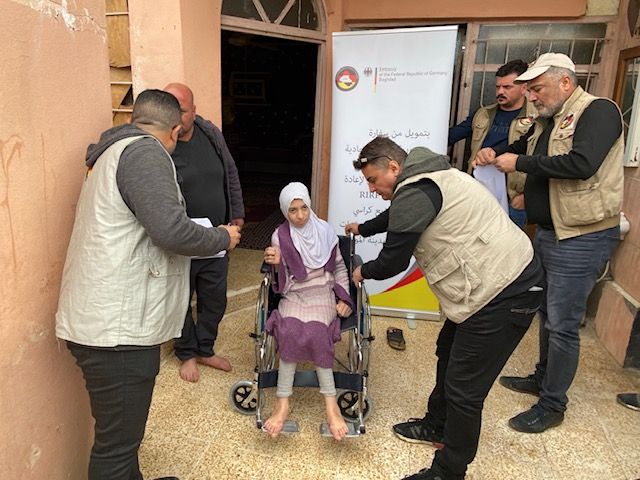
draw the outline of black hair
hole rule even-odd
[[[357,160],[353,162],[355,170],[361,170],[365,164],[372,164],[378,166],[387,166],[390,160],[394,160],[402,166],[407,156],[407,152],[396,143],[388,138],[383,136],[378,136],[365,145],[362,149]]]
[[[149,125],[166,130],[170,130],[181,123],[180,105],[176,97],[169,93],[158,89],[149,89],[143,91],[138,95],[134,104],[131,122],[135,124]]]
[[[498,69],[496,73],[496,77],[504,77],[511,74],[517,74],[518,76],[524,73],[528,69],[528,65],[523,60],[517,59],[509,62],[503,65]]]

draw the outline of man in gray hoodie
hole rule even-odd
[[[377,137],[364,147],[353,166],[365,176],[371,190],[390,202],[390,207],[377,217],[362,224],[348,224],[346,231],[365,236],[388,232],[380,256],[353,270],[353,281],[390,278],[407,268],[413,254],[447,318],[438,337],[436,353],[438,360],[435,386],[429,397],[427,414],[422,419],[413,419],[393,426],[394,431],[401,439],[416,443],[430,443],[439,447],[431,466],[405,478],[413,480],[464,480],[468,464],[476,457],[484,401],[495,379],[528,328],[541,300],[543,273],[528,237],[510,220],[493,195],[475,179],[451,167],[446,156],[437,154],[424,147],[414,148],[408,153],[388,138]]]
[[[213,255],[221,250],[235,248],[241,236],[236,226],[203,227],[188,219],[170,154],[174,150],[181,127],[179,104],[173,95],[157,90],[147,90],[139,94],[134,105],[131,124],[115,127],[103,133],[98,143],[88,147],[86,163],[88,170],[76,209],[76,216],[65,263],[56,322],[56,337],[65,340],[83,373],[95,423],[95,437],[89,463],[88,480],[142,480],[138,460],[138,450],[143,437],[156,377],[159,371],[160,344],[179,336],[188,302],[189,286],[189,255]]]

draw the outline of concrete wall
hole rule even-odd
[[[605,284],[595,323],[597,332],[606,347],[620,365],[631,366],[640,369],[640,337],[631,333],[640,329],[640,317],[638,313],[640,304],[640,168],[625,168],[625,176],[623,210],[631,225],[631,229],[616,251],[612,263],[612,273],[614,281]],[[620,4],[617,42],[619,51],[640,46],[640,35],[631,36],[627,13],[630,1],[635,2],[639,0],[622,0]]]
[[[220,22],[221,0],[129,0],[130,34],[134,95],[147,88],[162,88],[169,82],[181,82],[190,86],[194,93],[197,112],[219,125],[221,118],[220,61]]]
[[[50,1],[0,0],[0,44],[2,48],[0,75],[2,110],[0,117],[0,270],[0,337],[2,341],[0,352],[0,477],[8,479],[86,479],[91,422],[87,396],[81,374],[64,345],[57,342],[54,333],[54,321],[62,268],[74,217],[75,206],[85,170],[84,155],[87,144],[111,124],[108,61],[103,0]]]

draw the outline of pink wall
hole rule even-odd
[[[631,225],[630,231],[619,245],[611,263],[613,280],[612,285],[607,285],[598,309],[595,321],[596,331],[605,346],[620,364],[624,363],[637,308],[640,303],[640,168],[625,168],[623,210]],[[619,12],[617,46],[619,50],[640,47],[640,35],[631,36],[627,14],[630,0],[621,0]]]
[[[0,43],[3,47],[0,87],[2,94],[2,113],[0,117],[0,283],[1,340],[0,361],[1,392],[0,397],[0,477],[8,479],[85,479],[91,423],[87,397],[81,375],[64,345],[57,342],[53,330],[61,273],[74,216],[74,209],[85,169],[83,163],[85,146],[111,124],[108,64],[103,0],[78,0],[74,2],[28,2],[13,0],[0,0],[2,16]]]
[[[129,7],[132,71],[135,95],[146,88],[162,88],[168,83],[177,81],[189,85],[194,92],[197,112],[219,125],[221,116],[220,66],[220,18],[221,0],[129,0]]]
[[[555,0],[539,0],[535,2],[505,2],[494,0],[479,1],[475,0],[433,0],[427,1],[405,0],[382,1],[360,0],[343,0],[345,21],[396,20],[440,20],[455,19],[476,20],[481,19],[580,17],[586,13],[587,0],[565,0],[560,2]]]

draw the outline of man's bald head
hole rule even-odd
[[[187,85],[180,83],[176,82],[172,82],[165,86],[163,90],[172,94],[180,101],[181,97],[193,104],[194,100],[194,96],[192,91]]]
[[[171,83],[164,87],[164,91],[173,95],[178,101],[180,105],[182,129],[180,136],[180,140],[185,141],[189,141],[193,135],[194,123],[196,115],[196,110],[193,93],[189,87],[180,83]]]

